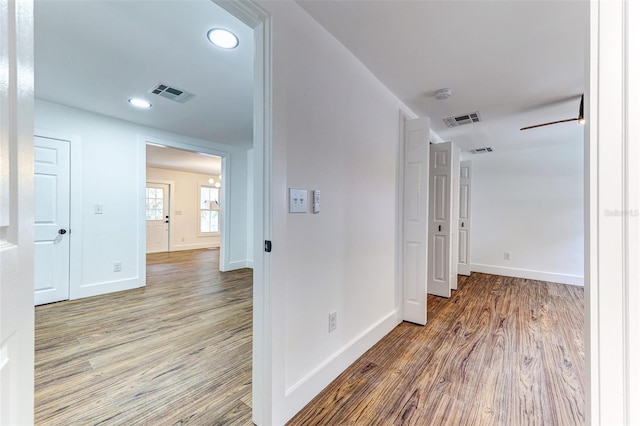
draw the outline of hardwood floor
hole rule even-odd
[[[288,425],[574,425],[584,424],[585,390],[584,376],[585,370],[583,334],[583,289],[578,287],[475,273],[470,278],[460,277],[459,290],[449,299],[428,296],[429,322],[425,327],[402,323],[352,365],[290,421]]]
[[[251,425],[252,271],[248,269],[223,273],[218,272],[218,250],[198,250],[148,255],[147,287],[101,296],[40,306],[36,308],[35,420],[37,425],[156,425],[191,424],[198,425]]]
[[[218,273],[216,249],[148,255],[148,287],[114,294],[36,307],[36,423],[40,425],[162,425],[183,424],[206,425],[251,425],[251,270]],[[424,328],[404,322],[360,358],[288,423],[292,425],[583,425],[585,399],[583,325],[583,288],[475,273],[470,278],[460,277],[459,288],[450,300],[429,296],[429,322]]]

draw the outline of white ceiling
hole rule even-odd
[[[221,173],[221,157],[201,154],[179,149],[146,145],[146,154],[147,166],[165,169],[184,171],[206,174],[212,177],[218,177]]]
[[[588,1],[483,1],[314,1],[300,0],[299,4],[349,49],[393,92],[418,115],[431,117],[432,129],[445,140],[452,140],[464,149],[491,146],[497,149],[513,149],[534,145],[581,142],[584,128],[574,122],[525,131],[518,130],[525,126],[578,116],[580,96],[585,90],[584,59],[588,41]],[[483,122],[450,129],[443,124],[443,118],[479,111]],[[446,87],[453,89],[453,97],[439,102],[434,97],[435,90]]]
[[[579,96],[585,90],[584,61],[588,38],[588,1],[550,1],[400,1],[317,1],[299,0],[299,4],[358,57],[395,94],[419,115],[431,117],[433,129],[445,140],[454,140],[463,150],[486,146],[499,150],[582,141],[582,127],[572,122],[521,132],[519,127],[578,116]],[[250,146],[252,137],[252,31],[208,0],[156,1],[76,1],[36,0],[36,97],[178,133],[231,145]],[[240,36],[240,47],[230,52],[213,47],[205,38],[207,30],[216,26],[231,28]],[[192,100],[182,105],[148,94],[149,88],[160,82],[197,94]],[[484,122],[448,129],[441,119],[478,110]],[[128,96],[147,95],[155,105],[150,111],[135,110],[126,103]],[[435,101],[434,91],[445,86],[454,89],[451,99]]]
[[[75,1],[35,0],[35,95],[39,98],[176,133],[225,144],[247,147],[252,146],[253,106],[253,31],[209,0],[157,1]],[[237,49],[230,50],[220,49],[209,43],[205,35],[213,27],[226,28],[236,33],[241,41]],[[182,104],[148,93],[159,82],[195,94],[192,99]],[[145,97],[154,104],[150,110],[134,109],[126,100],[133,96]]]

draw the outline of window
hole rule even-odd
[[[164,200],[164,192],[162,188],[154,188],[146,187],[146,220],[163,220]]]
[[[220,205],[219,200],[219,189],[214,187],[204,186],[200,186],[200,233],[219,233],[219,209]]]

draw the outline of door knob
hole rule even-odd
[[[65,229],[59,229],[58,232],[58,234],[63,235],[67,233],[67,230]]]

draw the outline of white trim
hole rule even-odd
[[[584,277],[582,276],[541,271],[515,268],[511,268],[498,266],[472,263],[470,266],[471,267],[471,271],[476,272],[496,275],[519,278],[552,282],[557,283],[581,286],[584,286]]]
[[[640,140],[640,122],[636,119],[640,114],[640,82],[637,78],[640,74],[640,29],[637,24],[640,20],[640,4],[636,1],[629,1],[627,7],[626,28],[628,32],[626,49],[627,63],[626,83],[627,87],[627,109],[626,113],[627,135],[627,161],[628,181],[627,194],[628,210],[640,212],[640,191],[637,185],[640,180],[640,145],[636,142]],[[627,232],[628,240],[627,253],[628,265],[626,310],[628,319],[626,339],[627,345],[627,405],[629,409],[627,420],[629,424],[640,425],[640,407],[632,402],[640,401],[640,334],[640,278],[640,263],[636,260],[640,258],[640,219],[636,216],[627,218],[628,222]]]
[[[169,204],[168,208],[169,216],[169,231],[167,251],[173,251],[174,233],[174,228],[172,223],[173,219],[173,215],[174,207],[173,205],[175,201],[175,183],[173,180],[155,179],[148,180],[148,176],[145,185],[145,190],[148,183],[155,184],[161,184],[168,185],[169,189]],[[147,253],[146,248],[146,202],[145,205],[145,253]],[[145,168],[145,177],[146,175],[146,166]],[[146,190],[145,192],[145,201],[146,199]],[[145,267],[146,269],[146,262]]]
[[[142,160],[144,164],[144,179],[146,185],[146,142],[149,142],[166,146],[170,148],[176,148],[188,151],[213,155],[221,157],[221,171],[223,184],[220,189],[220,196],[221,200],[227,200],[226,194],[229,186],[233,184],[230,180],[230,174],[227,168],[227,164],[230,164],[232,154],[228,151],[197,145],[188,144],[183,142],[146,135],[138,135],[139,146],[143,149]],[[229,203],[223,202],[219,213],[220,245],[220,263],[219,267],[220,271],[229,271],[229,252],[230,236],[224,225],[225,218],[229,217]],[[145,243],[144,250],[146,254],[146,222],[145,225],[145,234],[143,235]],[[144,196],[141,200],[144,208]]]
[[[253,268],[253,262],[249,260],[244,260],[242,261],[234,261],[229,263],[229,270],[234,270],[248,268]]]
[[[274,424],[274,414],[278,414],[279,407],[274,407],[274,369],[279,368],[273,365],[272,360],[279,359],[273,353],[274,349],[278,349],[280,342],[272,343],[272,333],[271,256],[263,251],[264,240],[271,240],[271,225],[272,133],[272,49],[271,16],[253,0],[239,1],[211,0],[250,27],[254,29],[254,122],[253,126],[254,172],[254,219],[253,300],[253,330],[252,415],[253,422],[258,425],[267,425]]]
[[[202,249],[220,249],[219,244],[213,243],[191,243],[187,244],[179,244],[171,246],[170,252],[179,251],[191,250]]]
[[[82,298],[105,294],[119,291],[132,289],[145,286],[145,281],[141,283],[138,277],[135,277],[126,279],[83,284],[77,291],[77,298]]]
[[[404,255],[403,246],[404,224],[404,166],[405,146],[404,142],[405,124],[408,118],[406,113],[403,109],[399,109],[399,129],[397,153],[396,192],[396,213],[395,246],[396,259],[395,270],[395,307],[398,321],[402,321],[404,312],[403,309],[403,299],[404,295],[403,290],[403,271]]]
[[[401,322],[398,318],[398,313],[394,310],[354,338],[313,369],[297,382],[286,389],[287,409],[286,418],[291,418],[323,389],[364,353],[391,331]]]
[[[80,288],[82,284],[82,260],[83,254],[82,243],[83,239],[82,216],[82,140],[80,136],[60,132],[41,128],[34,128],[34,136],[57,140],[68,141],[70,145],[70,207],[69,230],[70,247],[69,254],[69,298],[70,300],[79,298]]]

